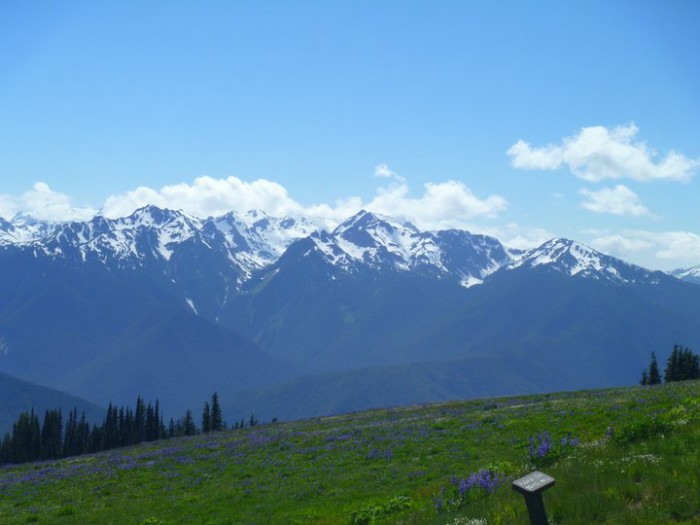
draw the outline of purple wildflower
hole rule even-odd
[[[455,475],[451,480],[452,484],[456,486],[459,497],[464,498],[471,489],[480,489],[490,494],[494,492],[498,486],[505,482],[506,478],[498,473],[489,469],[484,469],[471,474],[465,478],[458,479]]]

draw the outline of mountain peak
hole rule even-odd
[[[353,228],[364,228],[373,223],[378,221],[378,217],[371,213],[363,209],[358,212],[341,223],[336,227],[333,233],[341,233]]]
[[[419,233],[418,229],[409,222],[399,220],[395,218],[381,215],[370,212],[363,209],[337,226],[332,233],[335,235],[345,236],[348,231],[359,232],[372,230],[376,231],[380,229],[390,234],[403,230],[415,234]]]
[[[520,267],[547,267],[567,275],[619,283],[626,283],[647,281],[655,282],[650,276],[652,272],[600,252],[582,243],[564,238],[555,238],[528,252],[508,267],[512,269]]]
[[[676,269],[668,273],[673,276],[679,279],[690,282],[700,283],[700,265],[698,265],[693,267],[685,269]]]
[[[146,225],[154,225],[163,224],[174,217],[183,215],[181,212],[160,208],[154,205],[149,204],[134,211],[128,218],[135,223]]]
[[[40,223],[40,221],[30,214],[24,211],[20,211],[13,216],[9,222],[15,227],[27,227],[36,225]]]

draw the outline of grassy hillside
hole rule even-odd
[[[700,381],[667,385],[458,402],[428,406],[366,412],[337,417],[256,426],[252,428],[159,443],[49,463],[5,467],[0,470],[0,523],[170,524],[174,523],[289,524],[413,523],[467,525],[528,523],[523,498],[510,489],[510,481],[537,468],[556,478],[556,485],[544,494],[551,524],[619,523],[623,524],[700,523]]]

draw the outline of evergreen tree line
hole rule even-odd
[[[683,348],[679,345],[674,345],[673,349],[667,361],[663,376],[663,381],[670,382],[689,380],[696,379],[700,379],[700,356],[696,355],[688,348]],[[662,379],[655,354],[652,351],[651,358],[649,367],[643,370],[640,384],[645,385],[654,385],[662,383]]]
[[[106,415],[101,425],[89,425],[84,412],[78,417],[77,409],[70,410],[65,426],[61,409],[46,410],[41,425],[34,409],[21,414],[13,425],[12,432],[7,433],[0,444],[0,464],[15,463],[55,459],[134,445],[144,442],[183,436],[195,435],[199,433],[191,411],[187,410],[184,416],[176,421],[171,418],[166,429],[163,423],[162,413],[158,402],[147,404],[138,396],[135,408],[108,406]],[[218,395],[214,393],[210,402],[205,403],[202,415],[202,432],[207,433],[226,429],[219,402]],[[258,424],[252,414],[247,424],[244,419],[234,425],[236,429]]]

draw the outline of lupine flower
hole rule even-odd
[[[452,484],[456,486],[460,498],[464,498],[469,490],[476,489],[480,489],[485,491],[490,494],[494,492],[498,486],[504,483],[507,478],[489,469],[483,469],[464,478],[459,479],[454,475],[451,480]]]
[[[572,447],[578,447],[581,439],[572,437],[570,433],[557,442],[552,439],[548,431],[544,431],[536,436],[536,438],[532,436],[528,438],[528,452],[531,461],[537,465],[554,462],[562,456],[566,450]]]

